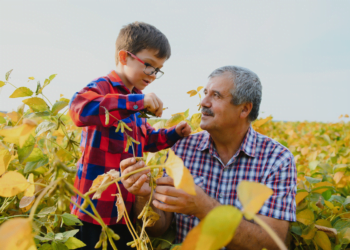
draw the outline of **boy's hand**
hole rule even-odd
[[[153,93],[147,93],[149,94],[145,94],[144,101],[144,107],[149,111],[153,113],[158,117],[160,117],[162,116],[163,108],[163,102]]]
[[[175,130],[179,136],[184,137],[185,137],[189,136],[191,132],[191,128],[186,121],[182,121],[176,126]]]

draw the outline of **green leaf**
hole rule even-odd
[[[33,92],[28,88],[26,87],[20,87],[18,88],[13,92],[9,98],[16,98],[21,97],[32,96]]]
[[[57,113],[68,105],[68,102],[63,101],[59,101],[55,103],[52,108],[52,115],[57,115]]]
[[[42,112],[39,112],[31,113],[26,117],[28,118],[43,117],[50,116],[51,114],[50,112],[46,111]]]
[[[57,74],[53,74],[49,76],[49,80],[51,81],[55,78]]]
[[[75,249],[80,248],[85,246],[87,245],[78,239],[74,237],[70,237],[65,243],[65,244],[68,248],[69,249]]]
[[[0,124],[2,124],[6,123],[6,119],[5,118],[0,116]]]
[[[309,168],[311,171],[315,170],[319,163],[319,161],[312,161],[310,162],[309,163]]]
[[[38,250],[52,250],[52,248],[50,244],[46,243],[42,245]]]
[[[300,236],[301,234],[302,236],[302,230],[300,226],[292,226],[291,228],[291,232],[292,232]]]
[[[79,231],[79,229],[76,229],[68,231],[61,233],[63,234],[63,238],[64,240],[68,240],[68,238],[72,237],[78,233]]]
[[[48,164],[48,158],[45,157],[44,159],[40,159],[39,161],[31,162],[27,162],[25,167],[24,169],[24,173],[28,173],[33,172],[37,169]]]
[[[189,115],[189,109],[187,109],[184,113],[185,118],[187,118]]]
[[[56,242],[52,242],[51,247],[52,245],[53,250],[68,250],[67,246],[62,243]]]
[[[53,207],[46,207],[41,210],[36,216],[40,218],[40,217],[44,217],[55,212],[56,210],[56,206],[51,206]]]
[[[330,190],[328,190],[324,192],[323,191],[322,195],[324,199],[328,201],[332,196],[332,191]]]
[[[306,176],[307,177],[305,177],[307,181],[311,184],[315,184],[321,182],[321,180],[319,179],[314,178]]]
[[[0,82],[0,87],[3,87],[5,84],[5,82],[1,81]]]
[[[44,121],[38,125],[35,131],[37,136],[41,135],[41,134],[46,132],[58,126],[54,123],[46,120]]]
[[[33,98],[29,98],[22,101],[24,103],[34,110],[35,112],[39,112],[46,111],[48,110],[48,106],[45,101],[41,98],[37,97],[31,97]]]
[[[22,162],[30,155],[34,148],[35,144],[35,140],[33,136],[31,134],[30,136],[25,143],[22,148],[18,149],[18,158],[20,163],[24,163]]]
[[[68,226],[74,226],[79,225],[79,226],[83,225],[81,221],[74,215],[72,214],[64,213],[62,216],[63,222]]]
[[[8,81],[9,77],[13,70],[12,68],[11,70],[6,73],[5,77],[6,81]]]
[[[37,148],[34,148],[32,152],[26,160],[26,162],[33,162],[38,161],[44,158],[44,155],[41,149]]]

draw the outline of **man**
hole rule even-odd
[[[253,181],[261,183],[272,189],[274,193],[265,203],[258,214],[278,235],[284,242],[288,236],[289,221],[296,221],[296,206],[295,202],[296,186],[296,169],[293,156],[289,150],[277,142],[254,131],[251,124],[258,116],[262,92],[260,80],[256,74],[247,69],[233,66],[227,66],[215,70],[209,77],[209,81],[204,91],[205,96],[202,101],[202,118],[200,126],[205,131],[192,135],[177,142],[173,147],[174,153],[184,160],[184,165],[189,169],[196,183],[196,196],[189,195],[181,190],[175,189],[171,177],[163,177],[157,180],[157,186],[154,193],[152,204],[161,217],[154,227],[149,228],[149,233],[156,235],[165,231],[169,226],[173,217],[175,217],[177,228],[176,243],[181,243],[191,229],[215,207],[224,204],[232,205],[240,209],[242,208],[237,196],[236,186],[243,180]],[[232,241],[227,245],[226,249],[278,249],[275,243],[263,229],[252,221],[242,220]],[[150,194],[149,186],[146,182],[147,178],[147,170],[123,180],[124,187],[137,196],[134,211],[137,215],[148,199]],[[145,165],[142,161],[136,164],[134,159],[127,159],[121,163],[122,176]]]

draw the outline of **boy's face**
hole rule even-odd
[[[146,67],[144,64],[128,55],[126,51],[120,51],[126,54],[120,57],[122,61],[124,56],[125,59],[124,66],[125,81],[124,83],[127,88],[131,90],[135,87],[140,90],[142,90],[152,82],[156,79],[155,74],[149,75],[145,74],[144,71]],[[161,59],[156,57],[157,51],[153,50],[144,49],[134,55],[138,57],[138,58],[142,60],[145,64],[150,65],[155,68],[162,69],[163,65],[166,60],[166,58]]]

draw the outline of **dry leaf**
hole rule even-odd
[[[97,177],[93,182],[92,186],[90,187],[89,191],[97,189],[93,197],[92,196],[93,201],[95,199],[100,199],[103,191],[104,191],[108,188],[107,187],[99,188],[102,186],[115,179],[119,178],[120,175],[119,172],[113,169],[108,172],[104,174],[97,176]]]
[[[30,197],[26,196],[23,196],[20,202],[19,207],[20,208],[21,208],[24,213],[30,210],[30,209],[34,203],[35,199],[35,196],[34,195]]]
[[[119,222],[122,218],[124,214],[125,210],[125,207],[121,194],[119,193],[118,193],[113,196],[117,196],[117,200],[115,205],[116,205],[118,213],[118,217],[116,222]]]

